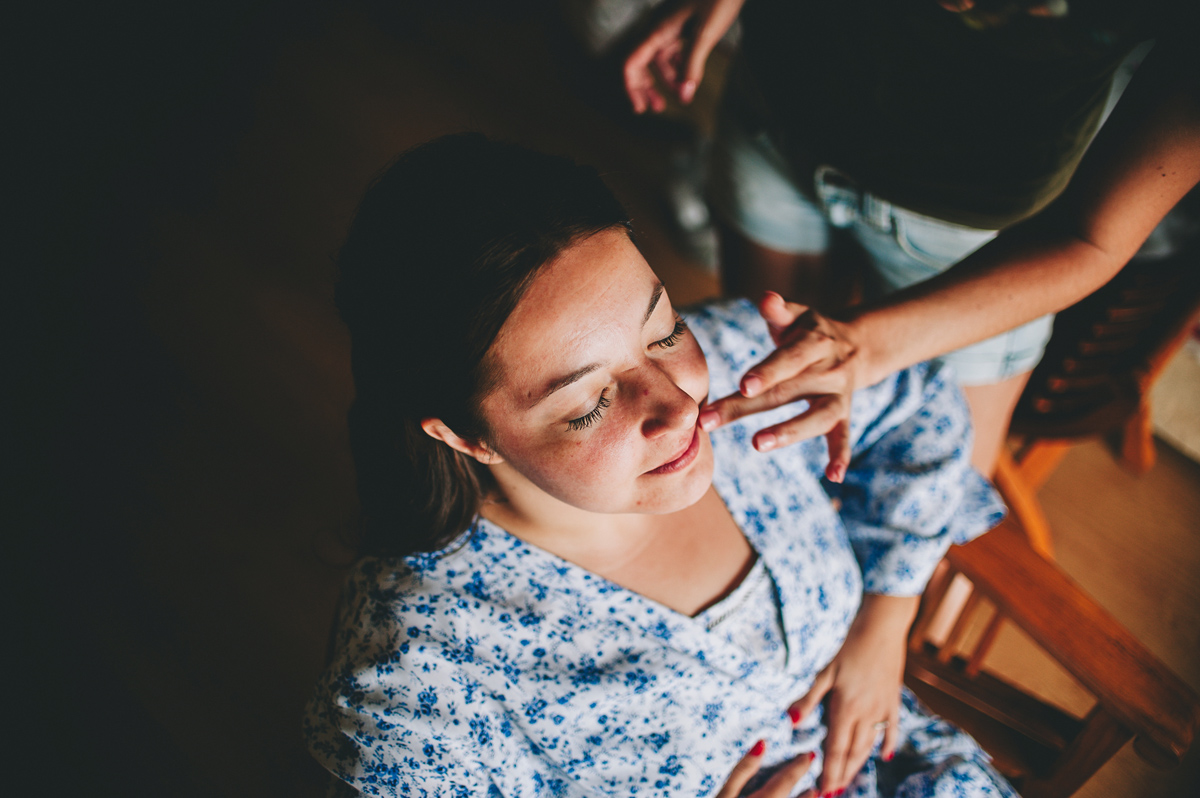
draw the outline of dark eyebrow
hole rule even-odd
[[[550,383],[528,407],[532,408],[557,391],[575,382],[600,368],[602,364],[598,363],[592,363]],[[651,317],[664,291],[664,285],[659,281],[654,288],[642,321],[643,328]]]
[[[569,374],[556,380],[547,386],[537,398],[530,404],[530,408],[538,404],[555,392],[577,381],[583,377],[595,371],[601,367],[601,363],[592,363]]]
[[[643,328],[652,315],[664,291],[664,285],[659,281],[654,289],[646,311],[642,321]]]

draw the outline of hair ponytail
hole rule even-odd
[[[473,459],[426,434],[416,419],[398,416],[387,408],[373,407],[371,402],[356,400],[348,415],[350,440],[358,474],[357,485],[364,521],[359,549],[378,555],[403,555],[419,550],[441,548],[470,525],[491,483],[490,475],[486,468]]]

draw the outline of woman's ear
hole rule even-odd
[[[440,419],[436,418],[426,418],[421,421],[421,426],[425,433],[431,437],[444,443],[451,448],[469,456],[486,465],[491,465],[503,462],[503,458],[483,443],[472,443],[459,436]]]

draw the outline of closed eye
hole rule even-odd
[[[675,325],[671,334],[660,340],[655,342],[655,345],[661,348],[667,348],[675,346],[687,329],[687,322],[680,316],[676,315]]]
[[[579,431],[588,427],[600,420],[603,410],[611,405],[611,400],[607,398],[608,388],[603,389],[596,406],[588,413],[581,417],[568,421],[568,428],[573,431]]]

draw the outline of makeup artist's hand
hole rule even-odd
[[[753,439],[756,450],[765,451],[824,434],[827,439],[830,457],[825,473],[830,481],[841,482],[849,465],[851,451],[849,429],[851,394],[858,385],[858,365],[861,359],[861,348],[853,343],[851,326],[830,319],[803,305],[785,301],[781,295],[768,291],[758,306],[778,349],[743,375],[739,392],[712,403],[700,415],[700,424],[706,432],[754,413],[766,411],[803,399],[808,401],[808,408],[790,419],[757,432]]]
[[[808,693],[789,707],[788,714],[796,724],[827,700],[825,719],[828,731],[824,744],[825,757],[820,789],[822,797],[845,789],[863,767],[880,733],[883,737],[880,754],[885,761],[892,758],[897,743],[900,693],[906,653],[906,636],[916,611],[918,598],[875,595],[864,595],[862,604],[842,648],[828,666],[819,673]]]
[[[682,0],[627,57],[624,67],[624,78],[627,94],[636,113],[643,113],[648,107],[658,113],[666,109],[666,102],[658,90],[653,72],[686,104],[691,101],[702,78],[707,57],[736,19],[745,0]]]
[[[750,794],[747,798],[787,798],[793,788],[810,767],[813,757],[812,752],[806,752],[795,757],[783,765],[761,788]],[[725,783],[715,798],[737,798],[750,780],[759,770],[766,748],[765,741],[759,739],[734,767]],[[801,794],[798,798],[815,798],[815,790],[810,789]]]

